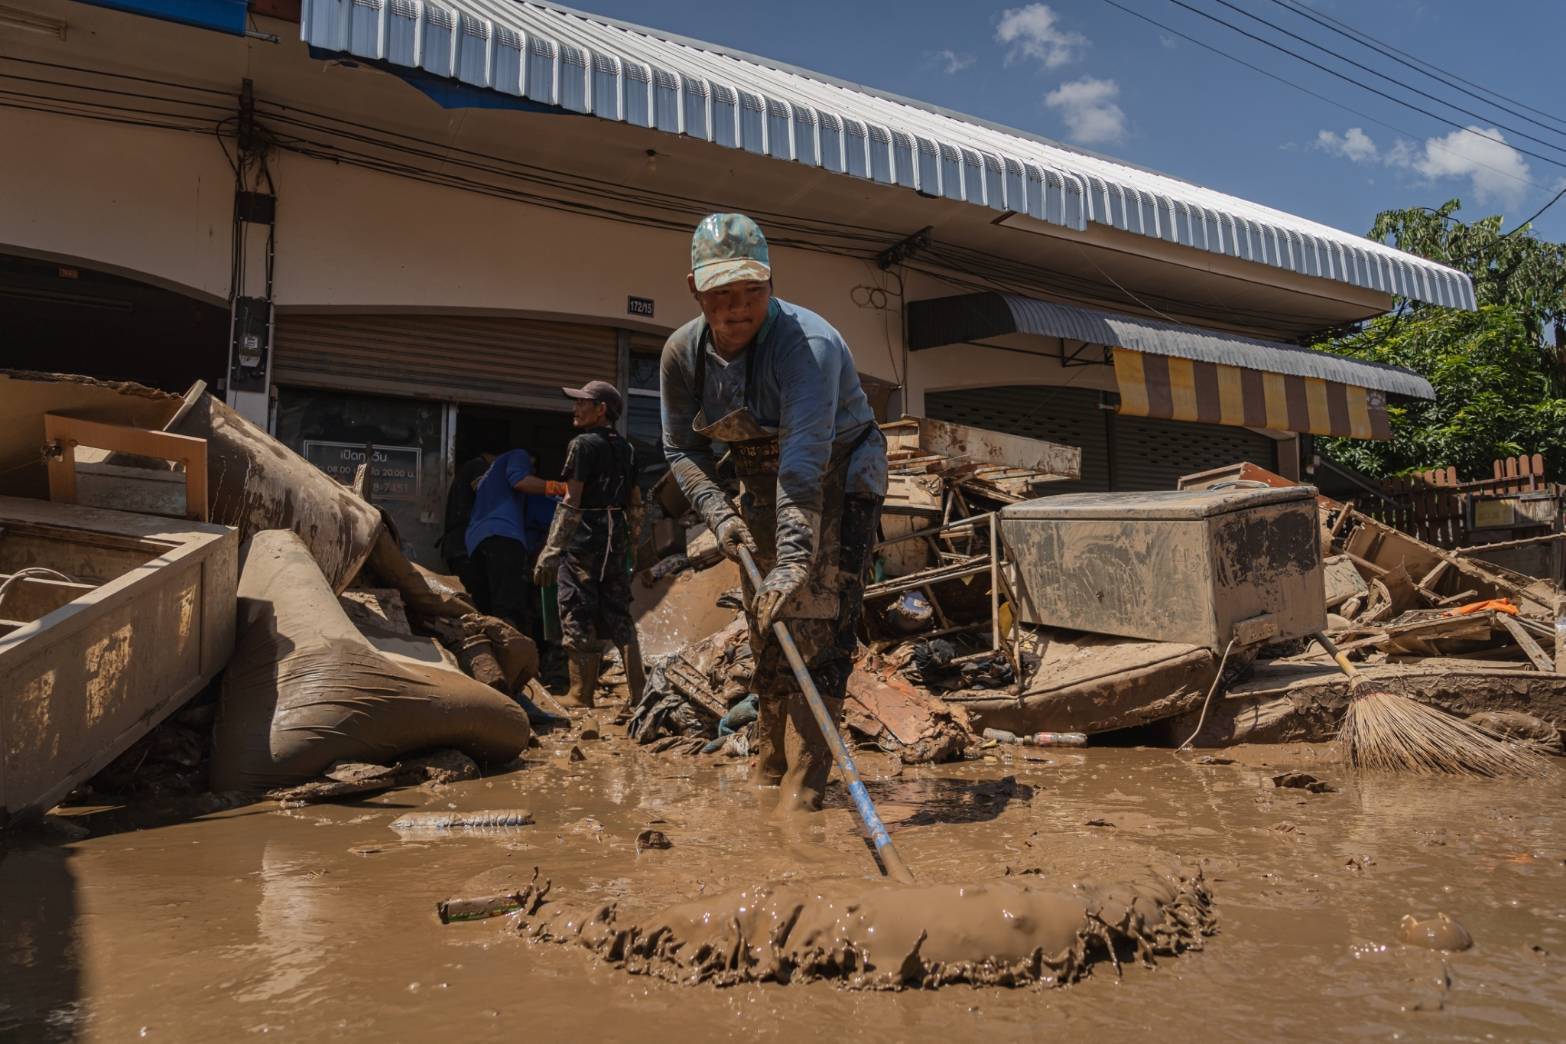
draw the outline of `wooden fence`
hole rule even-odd
[[[1491,478],[1460,481],[1453,466],[1383,481],[1381,487],[1386,500],[1367,513],[1394,527],[1441,547],[1454,548],[1474,544],[1475,501],[1498,501],[1527,493],[1560,498],[1561,487],[1546,480],[1543,456],[1538,453],[1493,460]],[[1480,539],[1508,539],[1512,537],[1536,535],[1551,531],[1557,523],[1531,522],[1509,526],[1510,536],[1499,536],[1493,530]]]

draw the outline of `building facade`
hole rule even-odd
[[[1328,359],[1295,347],[1301,337],[1384,312],[1398,295],[1471,308],[1473,292],[1458,272],[1201,187],[772,62],[539,3],[255,0],[14,1],[0,16],[7,35],[0,71],[0,339],[5,365],[141,381],[180,391],[198,378],[334,476],[371,461],[374,499],[391,512],[409,549],[433,565],[445,490],[456,467],[484,443],[528,446],[548,470],[559,466],[570,423],[558,386],[603,377],[629,390],[628,431],[657,461],[657,354],[667,333],[696,313],[685,284],[690,227],[712,209],[751,212],[771,238],[777,293],[821,313],[842,330],[882,411],[956,419],[1083,446],[1082,488],[1166,488],[1177,475],[1246,458],[1294,474],[1302,433],[1373,436],[1387,396],[1429,394],[1407,375]]]

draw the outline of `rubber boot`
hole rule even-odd
[[[758,716],[753,729],[753,749],[757,757],[749,780],[753,785],[766,787],[777,786],[782,782],[788,765],[785,748],[786,703],[791,697],[772,695],[761,695],[758,700]]]
[[[633,634],[632,641],[617,648],[625,670],[628,694],[628,705],[634,707],[639,705],[645,692],[646,682],[645,668],[639,644],[639,637]]]
[[[566,692],[560,699],[561,704],[570,709],[590,709],[594,707],[594,697],[602,660],[602,651],[585,652],[578,650],[568,650],[569,685]]]
[[[779,785],[780,793],[777,811],[781,814],[819,811],[833,763],[831,751],[802,693],[783,700],[784,735],[782,744],[787,766]],[[823,698],[833,723],[840,722],[843,701],[839,699]]]

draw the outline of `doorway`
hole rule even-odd
[[[207,381],[210,390],[219,391],[226,375],[230,318],[227,308],[129,278],[79,266],[0,254],[0,324],[7,368],[73,373],[103,379],[132,381],[179,394],[199,379]]]

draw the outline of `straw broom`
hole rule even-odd
[[[1348,762],[1358,768],[1426,774],[1451,774],[1495,778],[1530,778],[1548,771],[1548,761],[1541,755],[1476,725],[1394,692],[1366,689],[1359,671],[1323,632],[1315,636],[1350,679],[1350,703],[1337,738]]]

